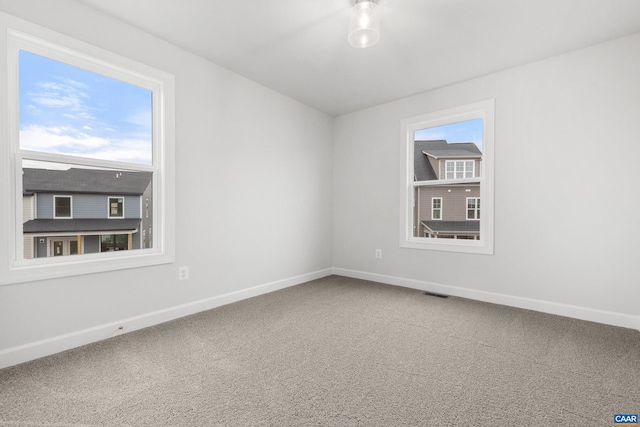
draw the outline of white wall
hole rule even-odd
[[[640,33],[636,35],[465,82],[337,118],[334,125],[334,221],[333,264],[337,273],[534,309],[640,329],[640,252],[638,240],[640,131]],[[471,255],[399,248],[400,119],[495,97],[496,107],[495,140],[495,256]],[[383,259],[374,259],[375,247],[383,249]]]
[[[0,286],[0,367],[116,334],[120,323],[128,330],[155,322],[328,274],[331,270],[332,184],[332,119],[328,116],[72,1],[62,0],[0,0],[0,10],[174,74],[176,81],[176,264],[4,286]],[[190,266],[190,280],[177,282],[177,266]]]

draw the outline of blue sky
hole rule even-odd
[[[464,121],[451,124],[435,127],[425,129],[415,132],[415,140],[446,140],[450,143],[470,142],[474,142],[482,152],[482,119],[473,119],[475,120]]]
[[[152,91],[24,51],[20,51],[19,64],[20,145],[22,149],[150,165],[152,150]]]

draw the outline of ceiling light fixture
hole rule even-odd
[[[351,9],[348,39],[351,45],[358,48],[365,48],[373,46],[379,41],[380,35],[380,23],[378,5],[372,0],[356,0],[355,4]]]

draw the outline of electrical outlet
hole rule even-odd
[[[189,279],[189,268],[188,266],[178,267],[178,279],[181,280],[185,280]]]
[[[382,250],[380,249],[376,249],[375,252],[375,258],[380,259],[382,258]]]

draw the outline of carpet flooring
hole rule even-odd
[[[632,330],[453,297],[439,298],[414,290],[336,276],[331,276],[78,348],[0,371],[0,426],[464,426],[612,426],[614,413],[640,413],[640,332]]]

